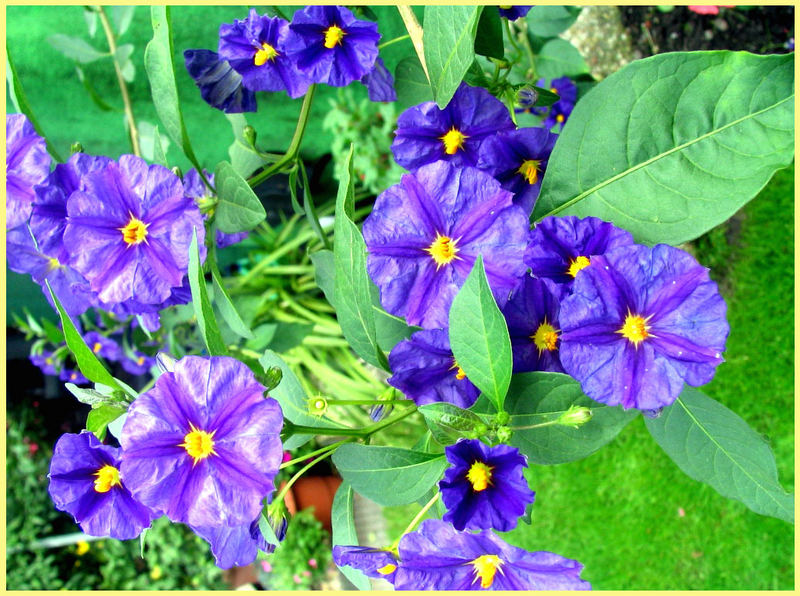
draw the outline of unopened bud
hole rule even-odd
[[[254,128],[250,125],[246,125],[243,129],[242,133],[243,137],[247,144],[251,147],[255,147],[256,140],[257,134]]]
[[[395,387],[389,387],[388,389],[378,396],[377,400],[382,402],[371,407],[369,415],[372,422],[377,422],[384,418],[391,413],[394,408],[393,402],[395,398],[396,392]]]
[[[278,386],[282,379],[282,370],[278,367],[270,367],[265,370],[265,374],[263,379],[266,387],[266,391],[268,392]]]
[[[497,440],[501,443],[509,443],[513,433],[509,427],[505,426],[500,426],[496,431]]]
[[[662,407],[654,409],[642,410],[642,414],[646,417],[651,419],[655,419],[660,417],[664,408]]]
[[[588,407],[571,405],[569,409],[560,416],[557,423],[560,425],[569,426],[577,428],[592,419],[592,411]]]
[[[173,372],[177,360],[170,355],[164,352],[159,352],[156,356],[156,363],[159,369],[162,373]]]
[[[488,429],[487,425],[480,423],[474,426],[473,430],[474,434],[475,432],[476,438],[481,437],[487,434],[488,430]]]
[[[504,411],[500,411],[495,417],[496,423],[499,425],[504,425],[508,423],[510,419],[510,415],[506,412]]]
[[[323,416],[328,409],[328,405],[327,401],[323,396],[317,396],[307,399],[307,407],[310,414],[316,416]]]
[[[536,90],[530,87],[522,87],[517,92],[517,102],[520,107],[525,108],[533,107],[538,99],[538,94]]]
[[[177,166],[175,166],[171,168],[171,171],[177,176],[182,179],[183,177],[183,175],[181,169]]]
[[[82,153],[83,151],[83,147],[81,143],[77,141],[73,143],[72,143],[70,147],[70,153],[73,154],[78,153]]]

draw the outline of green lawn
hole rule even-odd
[[[511,543],[529,550],[549,550],[580,561],[586,566],[583,575],[596,589],[687,590],[779,589],[790,590],[794,587],[794,527],[786,522],[757,515],[738,502],[725,499],[708,486],[687,478],[652,440],[641,418],[637,418],[609,445],[582,461],[550,467],[538,466],[529,470],[528,478],[537,495],[531,526],[524,524],[504,536]],[[694,244],[700,263],[713,264],[712,277],[721,284],[731,327],[725,358],[713,382],[702,390],[737,413],[768,440],[776,455],[780,481],[790,491],[794,481],[793,317],[794,255],[793,228],[794,167],[777,173],[762,193],[742,210],[733,226],[724,225]],[[386,511],[392,537],[401,532],[418,508],[410,506]],[[737,225],[738,233],[728,241]]]

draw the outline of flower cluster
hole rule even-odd
[[[57,445],[50,468],[50,493],[57,507],[71,513],[84,531],[92,535],[127,539],[135,537],[157,516],[166,515],[171,521],[189,524],[195,532],[209,542],[220,567],[249,564],[260,550],[269,550],[258,526],[264,500],[271,495],[283,452],[280,437],[282,411],[275,399],[264,397],[265,389],[245,365],[231,357],[187,357],[175,362],[172,370],[162,373],[151,390],[139,396],[130,407],[120,437],[121,450],[101,445],[92,433],[62,436]]]
[[[339,6],[308,6],[295,12],[291,22],[276,16],[260,15],[252,8],[247,18],[220,25],[218,51],[191,49],[184,52],[186,68],[200,90],[202,98],[212,106],[227,113],[256,111],[255,91],[284,92],[290,97],[297,98],[306,94],[310,85],[318,83],[341,87],[358,80],[367,86],[370,98],[376,101],[392,101],[396,99],[391,76],[378,56],[379,35],[376,24],[356,18],[349,9]]]

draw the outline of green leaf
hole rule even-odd
[[[154,127],[153,142],[153,162],[164,166],[168,167],[165,150],[162,141],[162,137],[157,126]]]
[[[427,5],[424,10],[423,31],[424,55],[434,99],[442,110],[450,101],[475,57],[474,44],[482,6],[459,6]]]
[[[266,162],[264,159],[247,146],[243,134],[243,129],[248,124],[244,114],[234,113],[236,114],[225,114],[225,116],[231,124],[235,138],[228,150],[231,165],[236,172],[244,178],[248,177]]]
[[[242,320],[233,303],[230,296],[225,287],[215,259],[210,254],[208,258],[210,264],[210,268],[214,290],[214,301],[219,309],[223,319],[236,334],[244,338],[249,339],[254,337],[252,332],[247,324]]]
[[[338,448],[333,455],[333,461],[342,477],[346,481],[360,494],[383,506],[393,506],[411,503],[422,497],[440,478],[448,463],[444,456],[391,447],[373,446],[348,443]]]
[[[198,171],[202,171],[202,167],[199,163],[191,146],[182,116],[173,64],[173,48],[169,7],[161,6],[151,6],[151,18],[154,35],[152,40],[147,44],[144,55],[144,63],[150,84],[153,103],[166,133],[178,146]]]
[[[168,167],[165,154],[165,148],[168,148],[169,140],[166,136],[160,134],[157,126],[145,120],[139,120],[138,125],[139,136],[142,155],[146,160]]]
[[[88,347],[69,316],[64,309],[55,293],[47,280],[44,281],[49,291],[61,321],[67,346],[75,358],[78,368],[85,377],[91,381],[109,386],[120,390],[124,390],[97,358],[93,351]]]
[[[216,211],[215,221],[221,231],[227,233],[234,233],[251,230],[266,219],[266,212],[261,202],[244,179],[236,171],[230,163],[223,161],[216,165],[214,182],[219,201]]]
[[[544,5],[542,6],[534,6],[528,13],[526,17],[528,27],[528,31],[540,37],[555,37],[567,29],[575,22],[581,11],[581,7],[568,6]]]
[[[110,8],[111,12],[111,18],[114,24],[114,28],[118,37],[123,35],[126,32],[130,25],[134,14],[135,6],[113,6]]]
[[[356,531],[353,507],[354,503],[354,492],[351,486],[346,482],[342,482],[335,494],[331,510],[332,546],[359,546],[358,537]],[[361,590],[371,590],[371,585],[367,577],[360,571],[349,566],[336,566],[355,587]]]
[[[100,96],[91,83],[82,67],[77,64],[75,66],[77,77],[88,93],[90,98],[97,107],[103,111],[115,111],[122,112],[123,110],[109,104]]]
[[[26,115],[39,136],[45,139],[48,151],[53,158],[57,161],[62,162],[63,160],[60,155],[55,149],[44,133],[34,114],[23,88],[15,67],[15,65],[7,45],[6,47],[6,55],[7,67],[6,74],[8,83],[9,95],[16,110],[20,113]]]
[[[580,100],[556,143],[533,215],[537,220],[549,215],[595,216],[631,231],[638,242],[679,244],[699,236],[728,218],[764,186],[776,170],[791,163],[794,153],[794,54],[761,56],[740,52],[666,53],[632,63],[601,82]]]
[[[434,440],[443,445],[449,445],[456,442],[459,438],[467,436],[479,426],[485,423],[474,413],[445,402],[436,402],[419,406],[418,411],[423,415]]]
[[[125,413],[125,409],[118,406],[108,405],[104,405],[91,410],[88,414],[86,424],[86,429],[94,433],[101,442],[105,437],[108,425]]]
[[[504,57],[504,47],[502,23],[499,15],[499,11],[490,9],[491,10],[483,10],[479,20],[475,40],[474,49],[475,53],[485,56],[501,59]]]
[[[621,407],[607,407],[585,396],[577,382],[567,375],[558,373],[533,372],[514,375],[507,396],[507,410],[512,416],[511,427],[539,424],[556,419],[573,405],[590,407],[592,411],[592,419],[577,428],[560,425],[554,425],[531,429],[514,431],[510,444],[519,448],[533,463],[545,465],[564,463],[584,458],[593,453],[609,442],[639,413],[635,410],[624,411]]]
[[[398,98],[398,104],[400,108],[405,108],[425,102],[433,100],[433,95],[430,84],[427,78],[420,62],[416,55],[404,57],[397,65],[395,69],[395,87]]]
[[[189,253],[189,262],[188,273],[193,305],[198,327],[206,345],[210,355],[228,355],[228,351],[217,324],[208,296],[205,279],[200,261],[199,249],[196,230],[194,230]]]
[[[41,318],[41,326],[49,341],[57,345],[58,345],[65,341],[63,331],[47,318]]]
[[[47,37],[47,42],[54,48],[68,58],[75,60],[81,63],[88,63],[111,56],[108,52],[102,52],[94,48],[83,39],[69,36],[62,34],[55,34]]]
[[[694,479],[708,484],[723,496],[740,501],[757,513],[794,523],[794,495],[785,492],[779,482],[775,460],[768,443],[743,420],[729,409],[695,389],[686,387],[676,402],[663,410],[659,418],[644,420],[647,428],[655,440],[684,473]]]
[[[275,323],[275,331],[274,335],[267,345],[268,348],[276,352],[281,353],[286,352],[296,346],[300,345],[305,337],[309,335],[313,330],[313,324],[308,323],[279,321]]]
[[[535,60],[537,75],[546,79],[551,79],[567,76],[573,77],[588,72],[588,68],[584,59],[578,50],[569,41],[559,38],[555,38],[546,42],[536,56]]]
[[[272,367],[280,368],[282,375],[281,380],[277,387],[270,391],[269,395],[278,401],[281,406],[284,418],[295,424],[305,426],[311,426],[322,429],[334,429],[342,427],[325,417],[314,416],[309,413],[306,402],[307,397],[298,379],[283,359],[271,350],[267,350],[258,361],[265,371]],[[298,446],[310,438],[310,435],[294,435],[283,446],[287,449],[292,449],[286,445]]]
[[[366,361],[380,368],[389,369],[385,354],[378,346],[371,294],[371,281],[368,276],[366,268],[366,246],[360,231],[350,218],[353,211],[354,196],[352,166],[353,150],[352,144],[341,174],[336,203],[334,230],[334,271],[335,305],[338,321],[346,338],[355,352]]]
[[[330,304],[335,307],[335,263],[333,251],[323,249],[311,254],[310,257],[315,270],[315,281],[322,291]]]
[[[104,405],[112,405],[124,408],[127,406],[121,404],[122,400],[118,397],[100,392],[93,389],[79,387],[72,383],[65,383],[65,387],[79,402],[90,405],[93,409]]]
[[[493,297],[485,274],[482,257],[479,256],[464,284],[454,299],[449,314],[449,336],[452,350],[456,361],[465,373],[470,381],[486,395],[498,411],[503,411],[503,402],[511,379],[512,367],[511,343],[505,320]]]

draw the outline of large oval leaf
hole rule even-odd
[[[748,424],[729,409],[695,389],[687,387],[676,402],[664,410],[659,418],[646,420],[646,426],[655,440],[677,465],[691,478],[708,484],[725,497],[738,500],[757,513],[774,517],[794,523],[794,496],[785,492],[779,483],[775,459],[767,443]]]
[[[554,425],[515,431],[510,443],[519,448],[534,463],[546,465],[563,463],[587,457],[609,442],[639,413],[635,410],[624,411],[621,407],[608,407],[592,400],[582,392],[579,384],[569,376],[558,373],[535,372],[514,375],[506,399],[506,409],[512,416],[512,427],[529,426],[550,421],[566,411],[573,405],[590,407],[593,416],[590,421],[576,428],[560,425]]]
[[[409,504],[421,498],[440,478],[447,464],[444,456],[391,447],[345,444],[336,450],[332,459],[342,477],[360,494],[383,506],[392,506]]]
[[[351,486],[346,482],[342,482],[335,495],[331,511],[331,520],[332,532],[331,536],[332,546],[358,546],[359,542],[355,527],[354,508],[354,501],[355,495]],[[336,565],[352,584],[360,590],[370,590],[371,586],[369,579],[360,571],[349,566],[344,565],[340,567]]]
[[[533,217],[538,220],[547,215],[595,216],[630,230],[638,242],[678,244],[692,239],[724,221],[759,192],[776,170],[791,163],[794,154],[793,55],[758,56],[742,52],[667,53],[632,63],[593,88],[577,105],[554,148]]]
[[[442,110],[449,102],[475,58],[474,44],[482,6],[458,6],[430,5],[425,7],[423,29],[424,56],[435,101]]]

